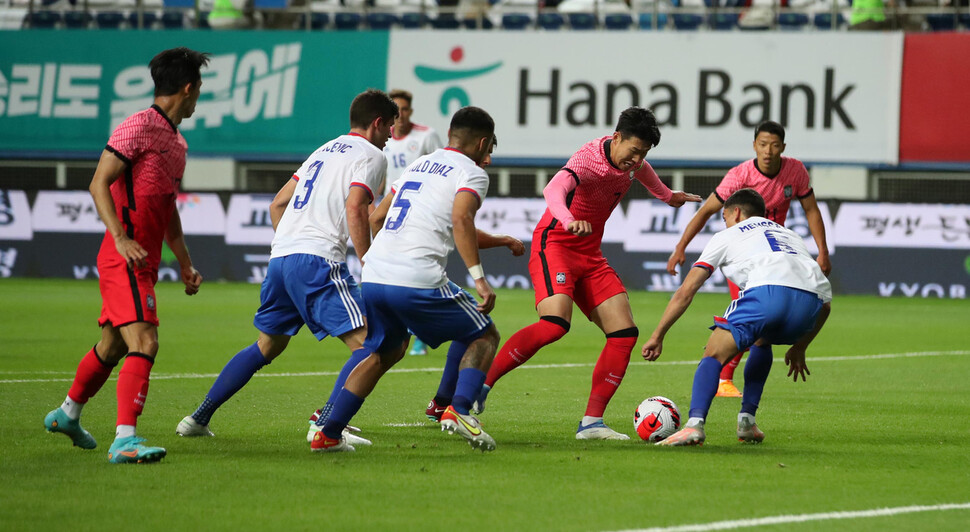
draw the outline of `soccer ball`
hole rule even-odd
[[[644,440],[652,442],[658,442],[671,435],[680,428],[680,415],[675,403],[666,397],[655,396],[646,399],[637,407],[634,417],[634,427],[638,435]]]

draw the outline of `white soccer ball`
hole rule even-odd
[[[655,396],[646,399],[637,407],[634,417],[634,427],[638,435],[644,440],[652,442],[660,441],[676,432],[680,427],[680,414],[674,402],[664,396]]]

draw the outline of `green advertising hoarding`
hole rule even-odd
[[[152,105],[153,85],[147,64],[157,52],[180,45],[213,54],[203,74],[202,93],[194,115],[180,125],[192,155],[226,155],[241,158],[300,158],[330,138],[348,131],[348,107],[355,94],[370,87],[385,89],[389,38],[386,32],[345,32],[259,31],[235,32],[197,31],[0,31],[0,157],[97,157],[114,127],[129,115]]]

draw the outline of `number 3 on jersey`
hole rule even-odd
[[[398,213],[393,218],[389,217],[385,225],[384,229],[390,232],[397,232],[402,228],[405,223],[411,207],[411,203],[406,196],[411,193],[417,193],[424,183],[419,182],[409,182],[404,183],[396,193],[394,199],[391,209],[399,209]]]
[[[306,178],[297,186],[303,186],[295,196],[293,205],[294,211],[300,211],[307,205],[316,180],[323,166],[323,161],[316,161],[307,168],[308,174],[312,171],[312,177]]]

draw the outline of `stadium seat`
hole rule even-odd
[[[570,27],[575,30],[591,30],[596,28],[596,17],[591,13],[570,13],[567,15]]]
[[[328,26],[330,19],[329,14],[324,12],[312,12],[310,15],[310,29],[315,30],[321,30]],[[307,29],[306,13],[302,13],[298,19],[297,28],[300,29]]]
[[[522,30],[532,25],[532,17],[526,14],[518,13],[508,13],[502,15],[502,28],[508,30]]]
[[[814,24],[818,30],[827,30],[832,29],[832,17],[831,13],[819,13],[814,16]],[[837,28],[845,24],[845,19],[842,14],[839,14],[835,24]]]
[[[365,19],[366,23],[369,28],[377,30],[385,30],[389,29],[400,22],[399,18],[395,15],[391,13],[377,12],[372,12],[366,14]]]
[[[88,28],[93,20],[91,14],[85,11],[66,11],[63,15],[63,21],[66,28],[73,29],[84,29]]]
[[[276,9],[286,9],[288,6],[290,0],[252,0],[253,9],[257,10]]]
[[[461,26],[459,20],[452,14],[442,14],[437,17],[430,20],[431,26],[436,29],[457,29]]]
[[[489,30],[495,28],[493,23],[486,15],[481,17],[467,17],[462,19],[462,26],[468,29],[478,29]]]
[[[807,14],[801,13],[780,13],[777,17],[777,24],[781,30],[800,30],[809,24],[809,18]]]
[[[633,23],[633,19],[631,15],[624,13],[612,13],[614,14],[609,14],[604,17],[604,27],[609,30],[629,30]]]
[[[546,13],[540,13],[537,18],[537,23],[539,27],[548,30],[559,30],[564,24],[564,18],[560,13],[548,12]]]
[[[654,29],[654,25],[653,22],[654,18],[652,13],[641,13],[638,20],[639,28],[647,30]],[[666,13],[662,13],[657,15],[657,20],[656,29],[662,29],[667,25],[668,17]]]
[[[336,30],[354,30],[358,29],[361,23],[362,19],[361,15],[358,13],[353,13],[339,12],[335,14],[334,23]]]
[[[400,20],[402,28],[417,29],[423,27],[428,20],[427,16],[421,13],[403,13]]]
[[[720,13],[716,14],[710,15],[709,20],[710,27],[715,30],[724,31],[736,28],[739,17],[739,15],[735,13]]]
[[[56,27],[62,20],[61,13],[50,11],[35,11],[27,14],[26,20],[30,28],[39,29],[51,29]]]
[[[182,11],[165,11],[161,17],[161,24],[164,29],[182,29],[184,26],[184,15]]]
[[[959,18],[960,23],[965,27],[970,28],[970,13],[960,13],[958,18]]]
[[[159,18],[157,13],[153,11],[144,11],[142,21],[143,27],[147,29],[151,28],[158,20]],[[133,11],[128,16],[128,23],[131,28],[139,28],[138,15],[137,11]]]
[[[933,31],[952,31],[956,29],[957,17],[951,13],[942,14],[938,13],[926,14],[926,20],[928,24]]]
[[[95,15],[95,20],[99,29],[118,29],[125,20],[125,17],[123,13],[114,11],[103,11],[105,12],[100,12]]]
[[[674,27],[678,30],[697,30],[704,21],[704,16],[697,14],[674,14],[673,17]]]

